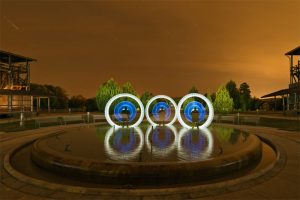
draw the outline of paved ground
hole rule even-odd
[[[278,145],[286,153],[287,159],[285,164],[281,171],[271,178],[267,178],[264,182],[259,181],[255,184],[247,187],[237,186],[234,192],[223,191],[223,194],[216,193],[206,194],[209,195],[203,198],[195,192],[192,195],[189,191],[177,193],[175,191],[174,195],[162,196],[164,195],[159,196],[154,193],[147,196],[138,196],[137,199],[153,199],[161,197],[167,199],[211,199],[209,200],[225,199],[300,199],[300,132],[291,132],[279,130],[272,128],[249,126],[242,126],[223,124],[224,126],[237,128],[260,135],[267,138]],[[23,200],[28,199],[32,200],[41,199],[47,199],[47,197],[51,199],[103,199],[104,197],[108,199],[113,199],[117,198],[122,199],[125,196],[121,196],[116,193],[113,197],[109,197],[109,193],[102,196],[96,195],[80,195],[72,193],[43,189],[17,180],[5,173],[1,173],[0,194],[0,199],[14,199]],[[19,144],[42,136],[50,132],[54,129],[60,129],[60,127],[49,127],[40,129],[15,133],[4,133],[0,134],[0,146],[2,157],[7,150]],[[128,193],[131,193],[130,189],[128,189]],[[71,125],[75,127],[79,125]],[[127,196],[126,198],[133,199]],[[1,162],[1,169],[3,166]]]
[[[259,127],[245,126],[227,125],[223,125],[237,128],[256,134],[263,136],[269,139],[274,143],[275,143],[283,148],[287,155],[287,161],[285,166],[279,174],[271,179],[263,183],[257,185],[248,189],[236,192],[213,197],[213,199],[300,199],[300,132],[292,132],[284,131],[272,128]]]

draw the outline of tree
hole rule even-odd
[[[86,100],[82,95],[78,95],[76,96],[72,96],[69,101],[69,108],[84,108],[86,105]]]
[[[208,100],[212,103],[213,103],[210,93],[207,93],[206,96]],[[208,105],[206,105],[205,109],[208,110]]]
[[[198,90],[194,85],[189,91],[188,93],[198,93]]]
[[[227,89],[229,93],[231,98],[233,99],[234,105],[234,109],[239,109],[240,107],[240,96],[238,88],[236,87],[236,83],[234,81],[230,80],[226,85],[226,89]]]
[[[103,112],[105,109],[106,104],[109,100],[109,99],[118,94],[122,92],[121,91],[120,87],[117,82],[115,82],[111,77],[111,79],[101,85],[100,86],[97,92],[96,97],[97,104],[99,111]]]
[[[213,93],[209,96],[211,96],[212,102],[214,102],[216,98],[216,93]]]
[[[183,103],[182,108],[184,109],[187,105],[189,103],[193,101],[199,101],[199,98],[196,98],[192,97],[190,98],[189,98]],[[194,93],[198,93],[198,90],[194,85],[188,92],[187,94]]]
[[[240,90],[240,97],[241,109],[244,111],[248,110],[250,108],[251,94],[250,88],[248,84],[244,82],[244,84],[243,82],[240,86],[239,92]]]
[[[137,94],[130,82],[126,82],[122,87],[122,91],[123,93],[127,93],[137,96]],[[129,101],[134,104],[137,109],[139,106],[138,104],[134,99],[125,97],[125,98],[122,99],[128,101]]]
[[[50,97],[51,101],[51,106],[55,108],[67,108],[68,104],[68,96],[66,92],[63,88],[57,86],[53,88],[55,97]]]
[[[251,110],[255,110],[259,109],[262,103],[262,102],[259,98],[255,97],[253,97],[252,99],[251,97],[250,108]]]
[[[32,83],[30,85],[31,91],[40,95],[50,96],[50,107],[53,108],[67,108],[68,106],[68,97],[66,91],[60,87],[51,85],[44,85]],[[48,103],[47,102],[47,101],[42,99],[41,102],[41,107],[42,107],[46,108]]]
[[[96,98],[90,98],[86,100],[87,111],[89,112],[96,111],[98,110]]]
[[[213,104],[215,112],[225,114],[231,112],[233,108],[233,100],[230,96],[230,95],[225,86],[221,86],[218,90],[216,94],[216,98]]]
[[[182,97],[172,97],[172,99],[176,102],[174,103],[178,104]]]
[[[130,82],[126,82],[122,87],[122,92],[124,93],[128,93],[136,96],[137,93],[136,92]]]
[[[145,92],[141,95],[140,99],[144,106],[146,106],[147,102],[153,97],[153,94],[149,92],[145,91],[147,92]]]

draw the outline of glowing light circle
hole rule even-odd
[[[213,151],[213,138],[211,133],[208,128],[199,129],[199,130],[207,139],[207,146],[204,150],[197,158],[198,159],[202,159],[200,160],[206,159],[210,156]],[[186,153],[183,146],[182,147],[181,141],[182,139],[188,131],[189,129],[182,128],[179,133],[178,138],[178,153],[180,156],[181,157],[185,158],[190,157]]]
[[[174,136],[174,140],[172,144],[171,144],[166,148],[165,148],[162,150],[152,145],[152,150],[153,154],[158,155],[162,157],[167,155],[175,149],[178,142],[178,136],[176,128],[172,125],[168,126],[165,126],[165,127],[170,129],[172,132]],[[148,150],[150,153],[151,149],[151,144],[149,140],[149,137],[152,130],[152,126],[149,126],[146,132],[145,138],[145,142]],[[154,126],[153,128],[155,128]]]
[[[175,111],[175,114],[173,118],[170,122],[165,124],[167,126],[169,126],[173,124],[176,120],[177,105],[176,104],[174,100],[168,96],[164,95],[159,95],[152,97],[148,102],[145,109],[145,114],[146,118],[151,125],[154,126],[156,126],[160,125],[156,123],[150,118],[149,113],[149,108],[151,104],[151,103],[157,99],[166,99],[172,103],[174,107]]]
[[[200,98],[201,99],[207,104],[209,111],[208,117],[206,121],[200,126],[198,127],[201,129],[206,128],[210,125],[213,120],[214,115],[214,111],[212,103],[207,99],[204,95],[196,93],[190,93],[185,96],[179,101],[177,109],[176,116],[177,117],[180,124],[184,127],[189,129],[193,127],[185,123],[181,116],[181,108],[184,102],[188,99],[194,97]]]
[[[139,104],[140,110],[140,116],[138,120],[133,124],[128,126],[131,127],[135,127],[139,125],[142,121],[144,117],[144,108],[142,102],[135,96],[131,94],[125,93],[121,93],[123,94],[118,94],[111,98],[107,103],[105,107],[105,117],[107,121],[111,126],[116,126],[114,127],[119,128],[123,126],[118,125],[112,121],[109,114],[109,110],[111,105],[116,99],[124,97],[128,97],[133,99]]]
[[[119,159],[127,160],[131,160],[137,157],[142,149],[144,144],[144,136],[141,129],[138,127],[134,127],[134,130],[137,135],[138,136],[140,141],[139,145],[135,148],[135,150],[128,153],[124,153],[116,151],[114,148],[112,148],[109,142],[110,139],[114,132],[114,127],[111,127],[106,133],[104,141],[104,145],[106,153],[110,156],[111,159],[116,160],[121,160]],[[117,130],[116,128],[115,130]]]

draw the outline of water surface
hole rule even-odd
[[[174,126],[154,127],[145,125],[135,128],[116,129],[103,125],[93,126],[69,129],[64,133],[51,137],[47,140],[47,144],[50,148],[63,154],[104,161],[123,161],[146,162],[166,162],[197,161],[209,159],[222,155],[233,153],[250,144],[249,140],[254,136],[242,131],[230,128],[216,126],[212,126],[208,129],[204,130],[190,130]]]

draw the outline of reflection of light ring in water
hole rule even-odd
[[[199,129],[199,130],[207,139],[207,146],[200,155],[199,153],[197,157],[196,159],[198,160],[199,159],[203,160],[208,158],[211,154],[213,151],[213,138],[211,133],[208,128]],[[190,158],[189,154],[187,154],[185,149],[184,148],[181,143],[183,137],[187,134],[190,129],[188,129],[182,128],[179,133],[178,138],[178,152],[179,158],[183,158],[186,160],[191,160],[185,158]],[[194,155],[193,157],[195,157]]]
[[[194,97],[202,99],[206,104],[208,106],[209,112],[208,117],[204,124],[203,124],[200,126],[199,127],[200,129],[207,128],[211,123],[213,119],[214,115],[214,111],[212,103],[207,99],[204,95],[196,93],[191,93],[185,96],[179,101],[176,114],[177,117],[179,122],[183,127],[188,128],[192,128],[192,127],[185,123],[182,118],[181,115],[181,108],[184,102],[188,99]]]
[[[154,105],[152,110],[152,114],[157,121],[159,121],[159,111],[161,110],[165,111],[164,121],[170,120],[169,119],[171,115],[171,109],[169,105],[165,102],[159,102]]]
[[[206,111],[204,107],[200,102],[196,101],[191,101],[193,102],[189,102],[184,109],[184,115],[185,117],[188,121],[193,123],[193,119],[192,114],[193,110],[197,110],[198,112],[197,122],[200,122],[204,120],[205,119]]]
[[[119,103],[115,106],[114,111],[114,115],[116,119],[120,122],[123,122],[124,120],[122,116],[122,111],[126,109],[125,108],[127,109],[129,113],[129,117],[128,121],[131,122],[136,116],[136,108],[134,104],[129,101],[123,101]]]
[[[188,149],[192,154],[197,153],[203,152],[203,149],[205,146],[206,137],[202,134],[192,133],[186,133],[182,140],[183,142],[184,149]],[[198,141],[196,140],[195,142],[194,138],[195,140],[194,136],[197,136]]]
[[[112,148],[109,142],[110,139],[114,132],[114,127],[111,127],[106,133],[104,141],[104,148],[107,154],[113,160],[131,160],[137,157],[138,155],[141,151],[143,147],[144,141],[143,134],[140,128],[138,127],[134,127],[135,134],[136,132],[138,136],[140,141],[139,145],[132,151],[128,153],[121,153]]]
[[[121,131],[125,129],[122,129],[120,128],[115,131],[115,135],[113,137],[113,143],[117,150],[121,152],[121,153],[125,153],[130,152],[131,148],[132,150],[133,148],[136,143],[136,138],[134,134],[134,130],[130,129],[129,130],[129,142],[125,144],[123,143],[122,142],[121,144],[122,136],[126,135]]]
[[[144,117],[144,108],[142,102],[135,96],[131,94],[125,93],[121,93],[123,94],[118,94],[111,98],[107,103],[105,107],[105,117],[107,121],[111,126],[115,126],[116,128],[120,128],[121,126],[113,122],[110,117],[109,110],[111,105],[116,99],[124,97],[128,97],[133,99],[139,104],[140,110],[140,116],[138,120],[133,124],[128,126],[130,127],[134,127],[139,125],[142,121]]]
[[[171,102],[171,105],[172,103],[174,108],[175,112],[174,110],[175,113],[173,118],[170,122],[165,124],[167,126],[172,125],[176,120],[176,114],[177,106],[174,100],[168,96],[164,95],[159,95],[152,97],[147,103],[145,110],[145,114],[146,118],[148,121],[152,126],[156,126],[160,124],[155,123],[150,117],[149,114],[149,108],[152,102],[156,100],[157,99],[165,99]]]
[[[169,128],[173,134],[174,135],[174,139],[173,143],[168,146],[167,148],[161,149],[158,148],[154,146],[152,146],[152,153],[159,156],[163,157],[167,155],[173,151],[175,149],[178,142],[176,141],[178,140],[177,131],[175,127],[171,125],[172,126],[164,126],[165,128]],[[146,132],[145,138],[145,142],[149,153],[150,151],[151,153],[151,144],[149,138],[150,134],[152,130],[152,126],[149,126]],[[159,126],[155,126],[157,127],[153,127],[154,129]]]
[[[152,132],[152,146],[154,146],[160,149],[167,148],[165,147],[169,146],[169,145],[171,138],[171,134],[172,134],[170,129],[166,129],[166,128],[163,129],[164,133],[160,134],[161,133],[159,129],[157,128],[155,128]],[[163,135],[164,136],[163,139],[160,139],[160,135]]]

